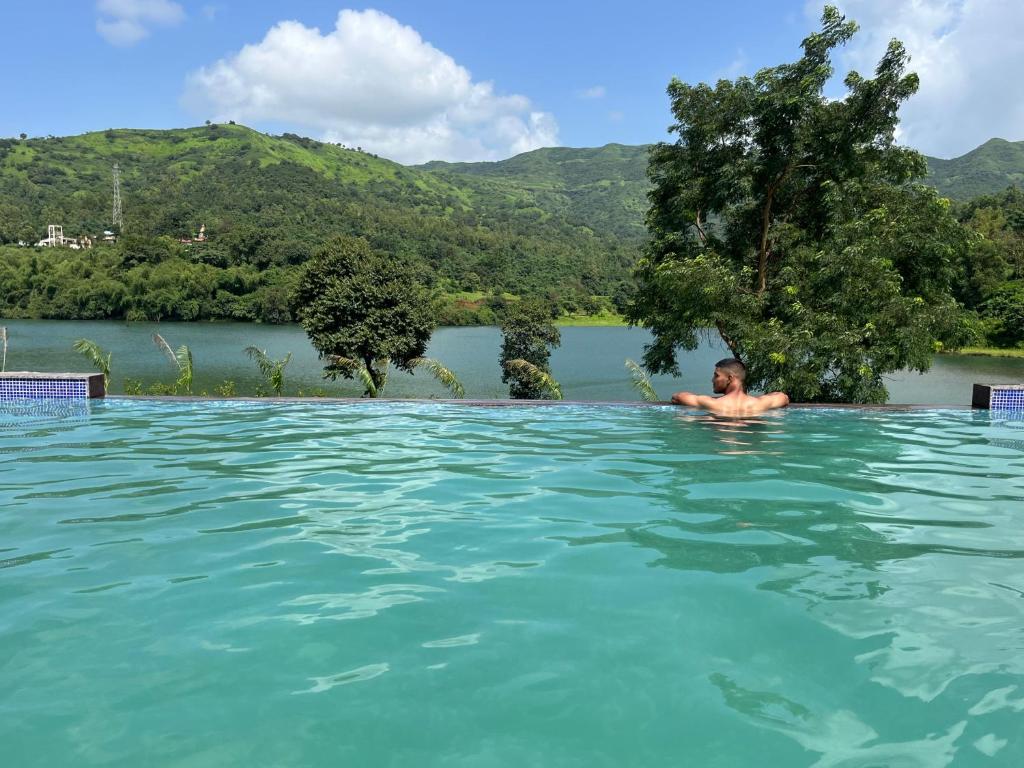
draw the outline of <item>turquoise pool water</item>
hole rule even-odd
[[[791,410],[753,423],[723,424],[669,408],[442,406],[111,402],[51,411],[0,407],[0,751],[9,766],[1019,766],[1024,753],[1024,424],[964,411]]]

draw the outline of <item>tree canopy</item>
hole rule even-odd
[[[325,373],[330,377],[369,376],[368,393],[383,389],[389,363],[411,372],[417,359],[423,356],[436,323],[429,292],[415,280],[415,273],[400,259],[374,251],[363,238],[339,237],[330,241],[308,262],[299,279],[295,294],[299,317],[314,347],[326,362]]]
[[[885,402],[884,373],[904,368],[927,370],[938,341],[955,342],[961,313],[950,291],[957,261],[971,239],[934,191],[912,182],[926,173],[924,156],[894,143],[898,106],[918,89],[918,76],[905,73],[908,58],[900,41],[892,40],[870,79],[851,71],[844,80],[848,94],[836,101],[823,92],[833,73],[830,54],[852,37],[858,27],[830,6],[823,12],[821,30],[805,38],[798,61],[760,70],[753,76],[692,86],[673,79],[668,87],[678,140],[653,147],[648,168],[653,185],[647,222],[651,237],[637,268],[639,291],[627,314],[632,322],[649,326],[656,337],[645,353],[645,365],[654,372],[677,372],[677,349],[694,349],[702,332],[716,332],[733,353],[747,364],[752,389],[785,389],[794,400]]]
[[[561,338],[559,330],[553,323],[547,307],[540,303],[527,301],[508,307],[501,325],[502,339],[500,362],[502,369],[502,381],[509,384],[510,397],[514,399],[561,399],[561,390],[551,375],[549,364],[550,350],[560,345]]]

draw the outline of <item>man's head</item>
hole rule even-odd
[[[745,392],[746,367],[741,361],[735,358],[727,358],[716,362],[712,380],[713,390],[717,395],[728,391],[732,382],[738,383],[740,390]]]

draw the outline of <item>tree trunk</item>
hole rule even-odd
[[[771,208],[776,187],[774,185],[768,188],[767,198],[762,211],[762,228],[758,259],[758,283],[757,292],[759,296],[765,292],[767,283],[768,238],[770,223]]]
[[[729,349],[737,360],[740,360],[740,358],[735,340],[729,336],[724,329],[724,324],[720,321],[716,321],[716,327],[720,336]]]

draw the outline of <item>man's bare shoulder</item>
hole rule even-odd
[[[686,392],[673,394],[672,403],[701,408],[711,413],[722,416],[734,416],[739,417],[756,415],[771,410],[784,407],[789,404],[789,397],[781,392],[774,392],[759,396],[752,396],[744,395],[740,397],[728,396],[716,397],[697,395]]]

